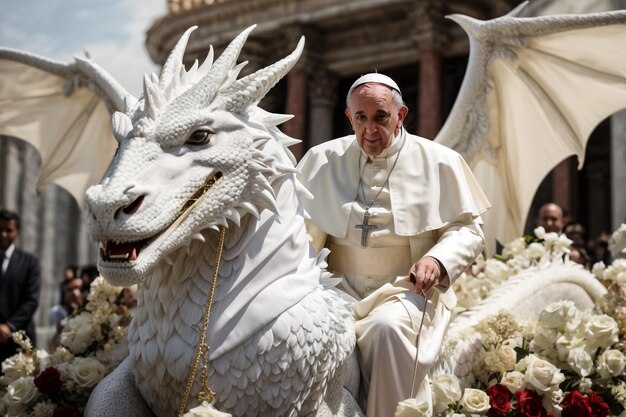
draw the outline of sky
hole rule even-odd
[[[166,14],[167,0],[0,0],[0,47],[16,48],[65,62],[71,62],[73,55],[84,55],[86,50],[92,58],[109,72],[134,96],[138,96],[142,90],[142,74],[158,71],[158,67],[152,62],[147,53],[145,45],[146,32],[156,19]]]

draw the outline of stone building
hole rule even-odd
[[[244,28],[257,23],[239,59],[250,61],[242,73],[249,73],[272,63],[291,52],[302,34],[306,36],[305,52],[296,66],[261,102],[261,106],[271,111],[292,114],[296,117],[281,127],[287,134],[304,140],[292,150],[298,159],[311,146],[351,132],[343,113],[345,96],[351,82],[361,74],[377,70],[393,77],[400,86],[410,110],[406,125],[408,131],[433,139],[450,111],[461,84],[467,63],[469,46],[465,33],[453,22],[444,18],[446,14],[459,13],[482,19],[488,19],[504,15],[520,2],[515,0],[164,0],[168,5],[168,13],[148,28],[146,44],[150,55],[156,63],[162,64],[182,33],[190,26],[200,26],[190,39],[186,60],[190,65],[194,59],[203,60],[212,44],[218,54]],[[96,249],[88,240],[80,211],[67,193],[57,187],[46,187],[40,199],[36,198],[35,185],[39,158],[33,149],[16,140],[0,140],[0,206],[20,212],[24,218],[22,247],[40,256],[44,277],[41,307],[36,318],[40,324],[45,324],[45,313],[56,300],[56,287],[66,263],[84,264],[96,261]],[[539,188],[530,216],[540,204],[552,200],[564,206],[571,216],[587,226],[590,236],[612,231],[626,219],[626,112],[604,122],[596,129],[588,146],[584,169],[578,172],[573,158],[566,160],[553,171]],[[626,7],[626,0],[536,0],[525,10],[527,15],[562,12],[589,12]]]
[[[279,60],[292,50],[300,36],[306,36],[305,52],[296,66],[260,105],[269,110],[295,115],[294,119],[281,126],[286,133],[304,141],[292,150],[298,159],[311,146],[351,132],[343,113],[345,95],[352,81],[363,73],[378,71],[388,74],[398,82],[410,111],[405,125],[409,131],[433,139],[450,111],[463,78],[469,47],[466,35],[456,23],[444,18],[447,14],[460,13],[484,20],[503,15],[519,4],[519,0],[483,0],[463,1],[441,0],[168,0],[168,14],[156,22],[148,31],[146,42],[150,57],[161,65],[184,30],[195,24],[199,27],[190,40],[186,60],[190,64],[196,59],[203,60],[210,44],[219,52],[244,28],[257,24],[241,54],[240,61],[248,60],[247,73]],[[540,187],[530,211],[527,230],[532,230],[533,215],[541,204],[552,200],[564,207],[570,218],[587,225],[590,237],[613,230],[626,219],[626,114],[620,114],[600,124],[589,142],[583,170],[578,173],[574,156],[557,166]],[[524,10],[523,16],[562,13],[585,13],[625,8],[625,0],[536,0]]]

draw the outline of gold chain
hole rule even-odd
[[[208,326],[216,285],[223,249],[225,237],[225,227],[221,227],[220,231],[218,247],[216,255],[214,273],[209,295],[205,309],[200,337],[196,350],[191,371],[188,377],[183,397],[178,413],[178,417],[182,417],[186,409],[197,370],[200,364],[201,356],[203,360],[201,378],[202,376],[202,387],[196,398],[200,404],[204,401],[212,403],[214,398],[215,392],[210,389],[208,385],[208,369],[209,347],[206,343],[206,333]]]

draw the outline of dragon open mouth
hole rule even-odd
[[[121,243],[110,240],[106,241],[105,245],[99,249],[99,256],[103,261],[112,262],[129,262],[137,260],[141,250],[148,246],[158,238],[180,223],[197,204],[205,193],[214,186],[217,181],[223,177],[222,172],[218,171],[206,179],[202,186],[182,205],[176,218],[166,229],[160,232],[155,236],[138,241]]]

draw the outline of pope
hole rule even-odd
[[[326,142],[311,149],[299,163],[299,178],[315,197],[302,203],[310,217],[307,227],[315,252],[327,246],[330,250],[328,262],[330,272],[343,277],[340,288],[355,299],[354,311],[364,398],[361,403],[369,417],[388,417],[393,415],[398,402],[410,397],[429,402],[431,397],[427,374],[439,351],[456,299],[451,286],[482,251],[484,244],[480,214],[489,208],[489,203],[462,157],[452,150],[429,140],[407,133],[402,124],[409,110],[403,103],[400,87],[390,78],[377,72],[359,77],[348,91],[345,113],[355,134]]]

